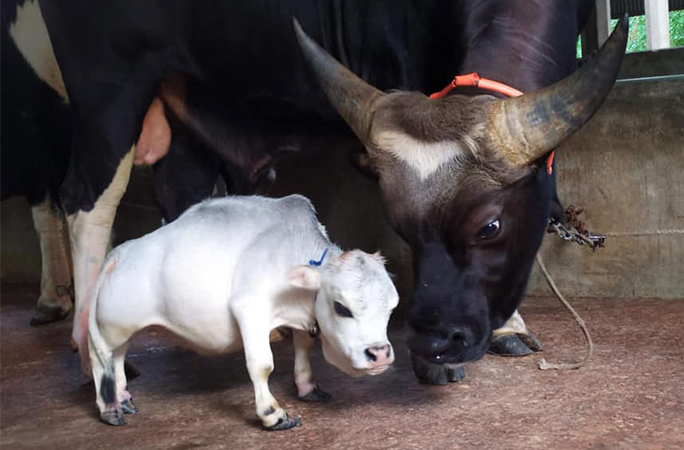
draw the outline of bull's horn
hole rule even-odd
[[[620,21],[612,34],[598,53],[573,74],[553,85],[519,97],[501,100],[494,103],[490,112],[487,130],[495,146],[503,152],[510,162],[517,166],[522,166],[537,160],[553,149],[590,119],[604,101],[614,84],[625,50],[628,33],[628,21],[626,15]]]
[[[304,32],[297,20],[293,19],[296,37],[303,52],[305,59],[315,74],[323,90],[335,108],[362,142],[367,142],[369,135],[371,121],[377,100],[384,96],[384,93],[365,82],[333,58]]]

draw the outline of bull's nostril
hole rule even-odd
[[[371,352],[371,350],[367,348],[365,351],[365,355],[366,355],[369,361],[375,362],[377,359],[376,355]]]
[[[460,330],[453,330],[451,334],[451,340],[455,343],[460,343],[465,347],[469,346],[468,345],[466,334],[464,331]]]

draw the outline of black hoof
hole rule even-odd
[[[30,326],[38,326],[63,320],[70,315],[71,309],[65,311],[65,310],[58,306],[39,305],[35,314],[30,321]]]
[[[544,350],[538,340],[531,334],[521,334],[507,334],[493,337],[490,343],[488,351],[491,354],[502,356],[525,356]]]
[[[135,379],[141,375],[141,371],[131,362],[127,359],[125,359],[124,362],[124,368],[126,379],[129,380]]]
[[[431,363],[411,353],[411,359],[415,375],[421,383],[433,385],[446,385],[450,382],[457,382],[463,380],[465,377],[465,373],[463,367],[450,367],[446,365],[440,365]]]
[[[127,423],[123,416],[123,412],[116,410],[114,411],[105,411],[100,414],[100,419],[106,424],[114,426],[120,426],[127,425]]]
[[[330,400],[332,397],[330,394],[322,390],[316,385],[313,390],[307,394],[298,398],[302,401],[309,402],[322,402]]]
[[[543,347],[539,340],[528,330],[528,334],[520,334],[518,335],[528,348],[530,348],[534,352],[543,352]]]
[[[273,426],[269,427],[265,427],[263,428],[269,431],[277,431],[286,430],[295,427],[301,427],[301,418],[290,418],[288,415],[284,418],[280,418],[277,423]]]
[[[139,412],[139,410],[136,406],[132,401],[132,399],[130,399],[122,402],[121,403],[121,409],[124,415],[125,414],[135,414]]]

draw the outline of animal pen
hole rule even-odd
[[[268,195],[276,198],[299,192],[311,200],[332,241],[343,247],[382,252],[401,299],[387,330],[396,356],[391,368],[379,376],[353,379],[327,364],[318,344],[311,357],[317,383],[333,397],[325,402],[301,402],[291,376],[295,357],[289,332],[280,333],[272,342],[275,369],[268,381],[272,393],[291,416],[302,417],[302,426],[287,431],[265,432],[254,413],[254,393],[243,352],[214,356],[200,355],[165,329],[149,328],[136,337],[127,358],[141,373],[129,383],[141,408],[125,427],[108,427],[98,421],[93,383],[82,374],[80,360],[70,347],[72,319],[30,328],[40,290],[40,248],[33,229],[31,211],[22,197],[4,201],[1,206],[0,369],[0,448],[5,449],[119,448],[164,449],[208,448],[213,449],[667,449],[684,448],[684,339],[682,328],[684,306],[684,47],[627,54],[615,86],[597,114],[555,152],[558,193],[565,206],[570,230],[550,228],[538,253],[554,285],[571,303],[591,336],[592,354],[588,357],[587,341],[572,314],[559,302],[542,270],[535,264],[520,311],[544,351],[517,358],[490,354],[464,367],[465,378],[438,386],[417,382],[408,348],[409,332],[406,322],[415,279],[411,249],[387,223],[377,182],[364,176],[349,163],[349,153],[358,143],[345,140],[331,147],[307,149],[305,156],[286,157],[279,163],[278,178]],[[114,224],[113,241],[116,245],[157,229],[162,220],[153,198],[153,170],[149,167],[135,167]],[[573,370],[539,370],[542,359],[548,364],[583,364]],[[601,40],[601,26],[597,27],[592,38]]]

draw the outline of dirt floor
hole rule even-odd
[[[684,344],[682,324],[684,301],[628,300],[574,300],[595,338],[596,353],[588,366],[577,371],[543,372],[535,367],[541,355],[515,359],[490,356],[466,368],[466,380],[443,387],[421,385],[414,379],[405,345],[405,335],[401,321],[394,324],[390,334],[398,356],[394,369],[380,376],[353,380],[326,364],[317,350],[313,362],[320,386],[334,397],[324,404],[301,403],[296,398],[292,380],[292,349],[289,341],[274,344],[276,367],[270,383],[272,392],[289,414],[302,417],[303,427],[279,432],[261,431],[255,417],[253,393],[242,354],[203,358],[167,340],[162,332],[148,332],[136,339],[129,357],[142,371],[142,375],[128,384],[141,413],[128,417],[129,426],[116,428],[101,424],[97,418],[92,385],[80,374],[77,356],[69,350],[70,322],[32,328],[28,326],[39,288],[4,285],[1,292],[0,446],[4,449],[122,449],[187,449],[191,448],[242,449],[667,449],[684,448]],[[544,356],[551,361],[578,359],[584,350],[581,334],[568,314],[553,299],[529,298],[521,311],[546,348]]]

